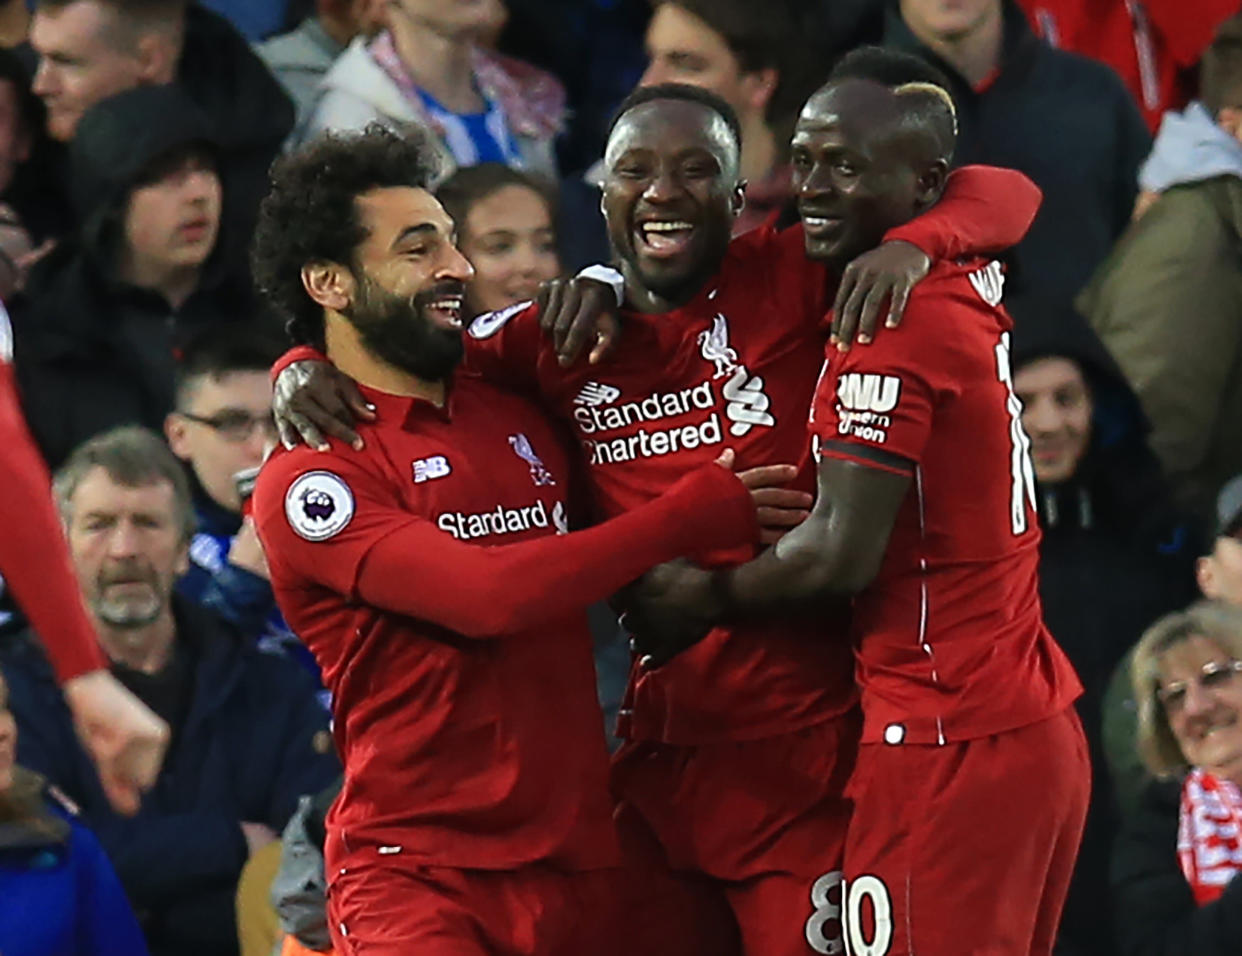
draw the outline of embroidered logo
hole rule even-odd
[[[612,403],[621,397],[621,390],[613,386],[592,381],[587,383],[581,390],[574,400],[574,404],[596,407]]]
[[[530,442],[523,432],[509,436],[508,440],[515,454],[529,465],[532,482],[537,486],[551,486],[556,484],[554,477],[534,451]]]
[[[437,455],[412,462],[413,480],[417,484],[444,477],[451,473],[451,468],[445,456]]]

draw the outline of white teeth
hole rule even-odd
[[[833,221],[827,218],[815,217],[808,216],[804,218],[804,223],[807,227],[814,228],[822,228],[827,226]]]
[[[688,230],[693,228],[692,224],[681,221],[651,221],[643,224],[643,228],[649,231],[675,231]]]

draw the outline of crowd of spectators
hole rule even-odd
[[[1242,953],[1242,848],[1236,836],[1242,810],[1242,478],[1242,396],[1242,3],[1238,0],[964,0],[275,0],[0,0],[0,295],[12,319],[12,356],[28,426],[49,468],[81,590],[113,674],[171,727],[171,744],[156,785],[133,818],[116,814],[79,742],[39,638],[9,598],[0,620],[0,952],[36,956],[141,952],[222,956],[322,949],[322,817],[340,776],[315,664],[278,612],[247,503],[256,470],[277,438],[268,371],[284,342],[251,288],[247,250],[271,161],[322,132],[381,124],[428,129],[441,149],[439,195],[475,273],[465,292],[468,317],[535,297],[542,283],[609,256],[597,185],[609,112],[635,85],[679,82],[710,88],[738,112],[747,200],[735,231],[796,222],[787,145],[798,111],[846,50],[870,42],[918,53],[950,77],[960,127],[955,161],[1012,167],[1032,178],[1045,198],[1030,233],[1007,257],[1006,299],[1014,318],[1014,384],[1031,444],[1043,530],[1041,588],[1045,617],[1086,687],[1079,703],[1095,771],[1091,812],[1057,952],[1070,956]],[[596,627],[600,702],[615,710],[629,655],[604,611]],[[1210,840],[1227,843],[1226,863],[1195,856]]]

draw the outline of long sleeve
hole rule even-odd
[[[50,491],[50,477],[23,419],[12,364],[0,360],[0,476],[6,489],[0,497],[0,570],[30,623],[45,643],[59,683],[107,666],[86,613]],[[8,316],[0,310],[0,341],[8,334]]]
[[[1027,233],[1039,209],[1043,193],[1026,175],[1015,170],[979,165],[961,167],[949,176],[943,196],[933,208],[909,222],[888,231],[885,241],[902,240],[915,244],[934,261],[1002,251],[1016,245]]]
[[[1113,885],[1118,939],[1122,956],[1233,956],[1242,951],[1242,879],[1235,877],[1219,900],[1198,908],[1177,861],[1178,787],[1176,783],[1152,783],[1116,841],[1113,860]]]
[[[605,598],[653,566],[678,557],[753,544],[758,534],[751,498],[736,478],[714,464],[692,471],[656,500],[587,530],[500,546],[476,546],[453,539],[429,520],[404,510],[369,471],[343,456],[299,451],[268,461],[255,494],[255,516],[272,564],[273,578],[314,584],[386,611],[412,616],[470,637],[486,638],[515,633],[582,609]],[[284,504],[287,489],[302,473],[327,470],[353,500],[353,516],[344,529],[327,540],[308,542],[291,530]]]

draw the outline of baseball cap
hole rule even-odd
[[[1227,482],[1218,495],[1217,504],[1217,536],[1233,536],[1242,530],[1242,474]]]

